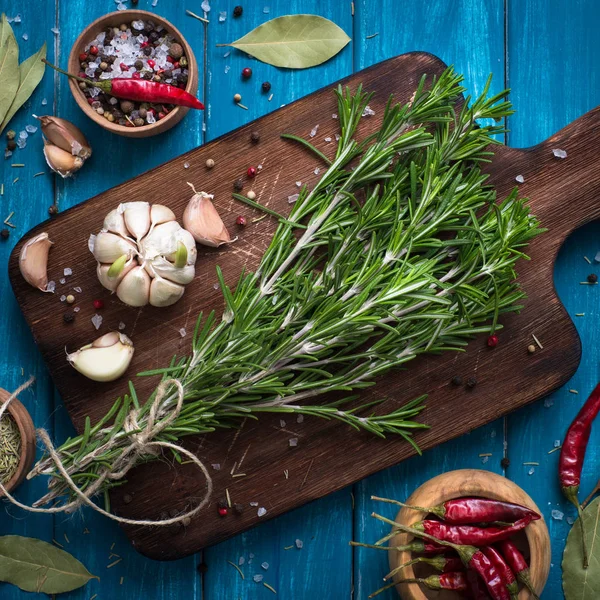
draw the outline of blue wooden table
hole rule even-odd
[[[335,80],[394,55],[413,50],[430,51],[465,74],[469,89],[478,94],[490,72],[494,74],[494,91],[509,85],[517,112],[510,120],[506,143],[518,147],[534,145],[599,103],[597,24],[600,8],[596,0],[427,0],[330,0],[245,0],[243,18],[233,19],[230,11],[242,0],[213,0],[209,26],[185,15],[186,8],[200,14],[200,0],[159,0],[155,8],[149,0],[139,0],[139,8],[154,11],[172,21],[192,44],[200,66],[199,96],[206,102],[206,112],[189,113],[184,123],[160,137],[136,141],[112,136],[86,119],[74,103],[65,81],[48,70],[41,85],[10,125],[16,132],[35,122],[31,115],[55,114],[77,123],[92,142],[94,156],[74,180],[64,180],[49,174],[42,156],[40,131],[30,136],[26,147],[0,163],[0,180],[5,186],[0,201],[1,220],[14,211],[12,236],[0,244],[0,260],[4,265],[18,237],[45,218],[53,201],[63,210]],[[549,453],[599,378],[598,357],[600,304],[598,287],[578,285],[588,273],[600,268],[583,260],[600,250],[600,225],[593,223],[569,238],[556,262],[555,284],[569,314],[586,313],[575,321],[583,342],[583,358],[578,372],[563,389],[527,408],[332,495],[196,555],[173,563],[156,563],[136,554],[117,525],[86,511],[71,516],[29,515],[5,503],[0,521],[0,534],[12,533],[57,541],[102,579],[64,597],[69,600],[184,599],[225,600],[270,598],[274,593],[252,578],[259,572],[284,600],[365,598],[380,585],[387,564],[385,553],[350,549],[347,540],[373,541],[385,530],[370,518],[372,494],[403,499],[428,478],[455,468],[482,468],[503,474],[522,486],[541,507],[551,529],[553,566],[543,600],[562,599],[560,561],[574,512],[560,496],[556,474],[558,453]],[[296,12],[319,14],[336,21],[353,39],[336,58],[317,68],[304,71],[279,70],[214,45],[232,41],[269,18]],[[73,431],[14,299],[5,269],[0,276],[0,386],[12,391],[30,374],[37,376],[36,386],[21,397],[37,423],[50,431],[60,441]],[[64,66],[75,38],[90,21],[116,8],[115,0],[1,0],[0,9],[13,17],[20,13],[22,22],[13,26],[24,58],[48,41],[50,59]],[[600,431],[598,427],[590,443],[582,488],[589,491],[598,479]],[[42,481],[23,485],[18,496],[30,503],[43,493]],[[13,600],[30,596],[0,583],[0,598]],[[273,102],[260,93],[260,83],[267,80],[272,83]],[[244,66],[252,66],[254,76],[242,84],[239,74]],[[248,112],[234,105],[232,96],[242,92]],[[237,563],[244,557],[244,581],[228,562]],[[565,513],[562,521],[551,517],[553,508]],[[511,465],[503,471],[500,460],[508,455]],[[227,21],[219,23],[218,12],[227,11]],[[22,169],[10,168],[13,162],[26,164]],[[203,575],[196,567],[202,562],[207,567]],[[397,597],[392,589],[381,600]],[[295,547],[295,540],[303,540],[302,550]],[[393,510],[378,509],[392,517]]]

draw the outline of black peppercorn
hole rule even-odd
[[[135,68],[139,71],[143,69],[144,67],[143,61],[141,60],[136,60],[134,64]]]
[[[7,142],[7,149],[11,151],[13,151],[17,148],[17,144],[15,140],[13,139],[12,139]]]
[[[217,506],[219,508],[226,508],[228,507],[228,503],[226,499],[223,499],[218,501]]]
[[[233,17],[240,17],[243,13],[243,7],[238,5],[239,6],[235,6],[233,10]]]
[[[149,35],[149,41],[153,43],[159,40],[159,36],[158,32],[154,31],[152,31]]]
[[[590,283],[597,283],[598,281],[598,277],[596,274],[592,273],[587,276],[587,281]]]
[[[242,179],[237,179],[236,181],[235,179],[233,186],[235,191],[239,191],[238,192],[242,190],[244,186],[244,183]]]
[[[201,574],[205,574],[208,570],[208,565],[207,567],[206,563],[202,562],[203,563],[199,563],[197,567],[197,571]]]
[[[509,458],[505,457],[501,459],[501,467],[505,469],[509,467],[510,466],[510,462]]]
[[[251,134],[250,138],[252,143],[258,143],[260,140],[260,135],[258,131],[252,131]]]
[[[138,1],[140,0],[131,0],[132,6],[136,6],[138,5]]]
[[[170,69],[166,69],[163,74],[166,79],[171,79],[172,77],[172,72]]]
[[[262,83],[262,90],[264,93],[268,93],[271,89],[271,85],[270,82],[266,81]]]
[[[54,204],[48,208],[48,214],[52,216],[58,214],[58,207]]]
[[[133,499],[131,495],[129,494],[124,494],[123,498],[123,502],[126,504],[130,504],[131,503]]]
[[[66,323],[71,323],[74,321],[75,317],[75,315],[73,311],[68,311],[63,314],[63,321]]]
[[[239,515],[240,515],[243,513],[244,509],[243,505],[239,503],[235,503],[233,509],[234,507],[234,512]]]
[[[8,239],[10,234],[9,230],[5,228],[0,231],[0,237],[3,241],[4,240]]]
[[[477,385],[477,380],[475,377],[471,377],[467,379],[466,384],[467,388],[472,389]]]
[[[451,382],[453,385],[458,386],[462,385],[463,383],[463,379],[461,376],[457,375],[456,375],[452,377]]]
[[[145,46],[147,47],[144,47],[143,51],[146,56],[150,56],[152,52],[152,48],[149,46]]]

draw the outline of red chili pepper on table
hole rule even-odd
[[[447,501],[439,505],[427,508],[412,506],[398,501],[372,496],[371,499],[394,504],[422,512],[434,514],[447,523],[457,525],[466,524],[502,522],[514,522],[531,515],[531,520],[537,520],[541,518],[539,514],[527,507],[516,504],[493,500],[478,498],[460,498]]]
[[[517,600],[518,598],[519,589],[515,574],[499,551],[490,546],[488,546],[481,549],[485,555],[495,567],[503,579],[512,600]]]
[[[116,78],[95,82],[69,73],[57,67],[45,59],[41,60],[61,73],[76,80],[84,82],[91,86],[96,87],[113,96],[119,98],[142,102],[148,102],[158,104],[166,103],[198,109],[204,109],[204,105],[194,96],[179,87],[168,84],[138,79]]]
[[[578,512],[580,525],[582,532],[583,560],[583,567],[588,568],[588,554],[582,515],[582,509],[578,499],[578,495],[581,478],[581,473],[593,422],[600,411],[600,384],[598,384],[589,397],[575,418],[568,430],[563,442],[559,462],[559,476],[561,489],[566,498],[576,506]]]
[[[428,534],[439,540],[460,544],[479,546],[486,546],[504,539],[507,539],[515,533],[524,529],[532,520],[530,516],[527,516],[506,527],[490,527],[486,528],[470,525],[451,525],[443,522],[432,520],[424,520],[413,525],[414,529]]]
[[[441,540],[433,536],[384,517],[372,512],[372,516],[382,521],[391,525],[397,530],[407,533],[424,540],[450,548],[456,551],[467,569],[471,569],[481,576],[493,600],[511,600],[503,580],[496,568],[481,550],[473,546],[457,544]]]
[[[512,570],[516,575],[518,580],[528,589],[534,600],[540,600],[531,582],[529,566],[521,553],[513,542],[509,540],[504,540],[499,543],[499,548],[507,562],[510,566]]]

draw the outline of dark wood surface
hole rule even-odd
[[[31,230],[24,238],[45,230],[55,243],[49,259],[49,277],[58,282],[66,266],[75,272],[53,297],[30,288],[19,275],[17,261],[20,243],[10,258],[9,273],[15,294],[75,425],[80,428],[86,414],[97,420],[126,388],[125,379],[107,385],[88,382],[67,365],[63,348],[74,349],[123,322],[137,349],[129,374],[167,364],[173,354],[186,352],[191,338],[178,335],[181,326],[192,332],[197,312],[221,306],[214,266],[221,266],[227,283],[233,285],[242,268],[255,269],[276,225],[270,217],[239,232],[240,240],[225,250],[200,249],[195,279],[180,302],[168,309],[131,309],[106,294],[95,277],[95,262],[87,248],[87,238],[100,229],[104,215],[122,201],[145,200],[169,205],[179,218],[190,196],[187,180],[212,194],[229,230],[236,231],[235,220],[240,213],[251,217],[251,211],[231,199],[232,184],[251,165],[264,165],[253,185],[259,201],[283,212],[290,209],[286,197],[297,192],[296,181],[311,184],[316,181],[315,166],[323,167],[297,145],[279,139],[281,131],[306,137],[316,124],[320,124],[316,145],[329,155],[335,148],[322,139],[336,132],[334,95],[328,87],[98,196]],[[529,250],[532,261],[519,263],[519,277],[528,295],[523,312],[505,319],[499,347],[489,351],[481,338],[472,342],[465,353],[423,358],[411,364],[409,370],[389,374],[364,396],[388,398],[388,409],[427,391],[429,398],[422,419],[433,427],[415,438],[422,448],[429,448],[479,426],[547,394],[566,381],[578,367],[581,346],[574,327],[558,299],[551,282],[555,254],[569,232],[600,214],[600,182],[592,177],[600,157],[591,150],[599,144],[598,109],[582,117],[545,142],[526,151],[499,146],[489,171],[501,197],[515,185],[515,175],[523,174],[522,194],[530,197],[535,212],[549,232],[533,241]],[[135,548],[151,557],[164,560],[184,556],[403,460],[415,452],[399,439],[380,440],[351,431],[343,425],[307,418],[302,425],[287,417],[284,429],[278,419],[265,418],[257,422],[248,421],[240,432],[223,432],[188,441],[188,445],[207,464],[220,463],[221,469],[212,473],[216,490],[211,504],[188,528],[126,528]],[[153,462],[132,472],[128,484],[112,494],[113,509],[130,518],[156,518],[172,510],[185,510],[188,500],[204,495],[204,481],[191,465],[175,468],[164,462]],[[407,101],[422,73],[439,73],[445,65],[429,54],[412,53],[388,60],[344,80],[353,87],[360,83],[377,94],[371,104],[377,115],[363,120],[364,133],[377,127],[388,94]],[[83,289],[77,300],[81,309],[74,324],[63,325],[60,294],[77,285]],[[228,489],[233,502],[245,504],[244,514],[218,518],[215,506]],[[447,385],[455,373],[477,377],[477,387],[470,392]],[[105,298],[104,323],[97,333],[91,323],[93,298]],[[155,380],[135,380],[141,399],[154,387]],[[526,349],[534,333],[545,347],[529,356]],[[232,478],[229,471],[243,457],[244,477]],[[253,130],[260,131],[261,143],[252,146],[248,138]],[[552,148],[566,149],[569,159],[555,159]],[[251,501],[268,510],[259,520]],[[214,158],[216,167],[209,171],[203,166],[207,158]],[[298,447],[289,448],[290,437],[298,437]],[[135,499],[127,505],[122,500],[126,493]]]

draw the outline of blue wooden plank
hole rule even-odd
[[[480,93],[489,74],[494,73],[493,92],[504,88],[504,21],[503,3],[499,1],[465,0],[458,2],[434,2],[424,3],[414,0],[400,3],[389,0],[379,3],[376,12],[371,2],[356,2],[355,63],[361,68],[403,52],[422,50],[433,53],[465,75],[466,85],[471,95]],[[501,473],[500,461],[504,452],[503,420],[499,420],[458,439],[450,442],[363,481],[355,486],[356,505],[355,522],[355,536],[357,540],[371,543],[389,530],[368,516],[374,509],[391,518],[397,513],[392,507],[373,503],[369,496],[374,495],[405,500],[419,485],[440,473],[459,468],[486,468]],[[359,548],[355,550],[355,587],[357,598],[364,598],[382,585],[382,576],[389,571],[387,553]],[[398,597],[393,589],[381,595],[381,599]],[[491,457],[478,457],[482,453],[492,453]]]
[[[516,0],[508,4],[508,79],[517,113],[510,120],[509,145],[520,147],[536,144],[600,103],[600,82],[597,76],[597,48],[594,24],[600,15],[598,3],[591,0],[565,4],[558,1]],[[556,440],[562,440],[568,426],[599,378],[598,355],[600,341],[597,325],[599,299],[597,287],[578,285],[589,273],[598,271],[598,264],[589,265],[583,257],[593,258],[600,248],[599,239],[600,227],[597,221],[578,231],[563,246],[556,262],[554,275],[557,292],[570,315],[585,313],[585,317],[573,318],[582,342],[582,361],[576,374],[564,387],[548,398],[510,416],[508,422],[508,439],[512,464],[508,471],[511,479],[532,493],[548,521],[552,539],[552,568],[543,599],[552,600],[562,597],[560,565],[565,542],[575,511],[560,495],[557,474],[558,452],[548,455]],[[600,465],[600,456],[596,450],[600,441],[600,430],[596,428],[590,440],[581,487],[583,497],[589,493],[597,481]],[[530,468],[521,464],[525,461],[538,461],[541,465],[530,475]],[[551,510],[565,512],[563,520],[552,519]],[[579,390],[579,395],[569,393],[569,389]],[[573,201],[578,200],[574,189]]]
[[[276,589],[280,597],[300,599],[314,597],[346,598],[350,596],[351,582],[351,552],[347,542],[351,538],[352,511],[349,490],[329,496],[206,551],[205,558],[209,568],[205,581],[204,591],[206,600],[220,600],[225,597],[235,599],[269,598],[273,593],[251,579],[253,574],[264,574],[264,580]],[[264,0],[264,2],[241,3],[244,7],[243,17],[232,18],[232,7],[238,2],[214,3],[207,31],[207,139],[210,140],[351,73],[353,66],[352,43],[331,60],[318,68],[296,71],[276,68],[253,59],[236,50],[214,46],[218,43],[228,43],[240,37],[261,23],[278,16],[300,12],[323,15],[337,23],[352,37],[351,4],[334,0],[308,0],[301,2],[278,0]],[[241,555],[247,559],[249,553],[256,554],[251,569],[244,567],[246,578],[243,582],[226,560],[237,561]],[[246,81],[241,80],[241,70],[247,66],[253,69],[252,77]],[[233,103],[233,95],[240,92],[246,111]],[[295,539],[304,540],[304,548],[285,550],[285,546],[294,545]],[[268,94],[261,91],[263,81],[271,82],[271,90]],[[223,23],[218,21],[218,12],[227,9],[227,18]],[[265,560],[270,566],[266,572],[259,567]],[[308,131],[315,124],[307,123]],[[203,26],[196,22],[199,31]]]
[[[52,389],[45,368],[26,324],[14,299],[7,276],[7,270],[3,268],[0,279],[0,353],[3,358],[0,362],[0,387],[12,391],[32,374],[36,376],[36,386],[21,395],[21,400],[28,409],[36,425],[44,427],[52,433],[51,402]],[[48,174],[34,178],[34,174],[48,170],[42,155],[42,138],[39,130],[29,138],[26,148],[15,151],[14,156],[0,161],[0,182],[4,184],[4,195],[0,197],[0,214],[2,222],[13,210],[12,222],[17,226],[12,231],[9,240],[0,244],[0,262],[5,266],[13,246],[21,235],[44,218],[53,197],[53,178]],[[0,8],[10,17],[21,15],[22,23],[13,25],[22,60],[37,51],[45,40],[49,45],[48,54],[51,59],[54,53],[53,33],[49,30],[55,25],[55,6],[50,3],[37,7],[14,0],[6,0]],[[3,515],[0,519],[0,535],[15,534],[41,538],[50,541],[53,536],[53,522],[51,516],[27,514],[3,501],[2,506]],[[20,133],[28,124],[37,125],[32,113],[41,115],[51,108],[53,93],[53,78],[47,72],[45,78],[29,100],[12,119],[9,128]],[[43,493],[45,486],[43,481],[24,483],[15,495],[23,502],[30,504]],[[0,596],[7,600],[23,599],[24,594],[12,586],[0,583]],[[48,310],[55,310],[57,300],[53,297],[48,298]],[[46,109],[42,104],[42,98],[48,98],[50,105]],[[12,163],[24,163],[24,168],[11,168]],[[2,153],[5,146],[3,136]],[[29,40],[23,39],[24,33]]]

